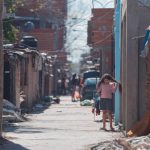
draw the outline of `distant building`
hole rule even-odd
[[[92,47],[91,54],[91,55],[94,59],[96,58],[100,58],[100,70],[101,74],[108,73],[113,74],[113,58],[112,39],[112,29],[113,21],[114,9],[112,8],[99,8],[97,9],[92,9],[92,15],[93,17],[91,19],[88,23],[88,45]]]
[[[30,6],[26,5],[18,7],[15,14],[15,19],[14,24],[20,29],[21,35],[19,36],[28,35],[34,35],[38,40],[38,49],[40,49],[40,51],[46,51],[63,50],[64,48],[64,44],[66,31],[65,24],[65,20],[67,13],[67,0],[61,0],[61,2],[57,0],[54,0],[47,2],[47,7],[39,8],[39,10],[38,11],[38,6],[39,5],[35,6],[35,2],[31,1],[29,2],[30,4]],[[37,9],[35,8],[36,6],[37,8]]]

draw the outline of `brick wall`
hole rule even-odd
[[[54,31],[50,29],[35,29],[31,31],[30,30],[29,34],[35,37],[38,41],[38,50],[42,52],[46,52],[54,50]]]
[[[101,61],[100,67],[101,66],[100,70],[102,74],[107,72],[113,74],[113,60],[112,55],[113,57],[112,42],[112,31],[113,21],[114,9],[110,8],[101,8],[99,9],[92,9],[92,17],[88,24],[88,44],[92,45],[93,49],[91,52],[92,57],[96,57],[94,58],[100,57]]]
[[[67,6],[66,5],[67,0],[52,0],[48,2],[48,7],[43,7],[42,9],[36,10],[36,7],[39,7],[38,4],[33,1],[29,1],[27,0],[27,3],[23,6],[18,7],[16,13],[17,16],[28,17],[35,17],[39,16],[40,17],[45,18],[45,23],[44,27],[39,25],[42,23],[42,24],[44,23],[40,21],[42,20],[33,20],[31,21],[35,24],[35,28],[37,28],[33,30],[28,34],[35,36],[38,40],[38,49],[45,51],[54,50],[59,50],[63,49],[64,45],[64,37],[65,30],[64,23],[64,19],[66,16],[67,15],[66,11]],[[23,23],[18,23],[16,20],[15,23],[18,26],[22,26],[28,21],[27,18],[24,20],[19,21]],[[35,11],[30,11],[33,9]],[[43,5],[45,4],[43,1]]]
[[[94,45],[107,45],[112,43],[112,31],[113,19],[114,9],[94,9],[92,10],[93,18],[92,16],[91,21],[92,31],[90,37],[91,35],[91,40]]]

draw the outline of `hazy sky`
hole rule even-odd
[[[87,45],[87,21],[90,19],[91,15],[91,10],[93,7],[92,2],[92,0],[74,0],[69,0],[68,5],[68,20],[66,24],[67,24],[67,41],[66,45],[67,51],[71,53],[70,61],[71,60],[74,62],[79,62],[81,54],[89,52],[89,48],[90,49]],[[94,1],[94,8],[100,8],[113,7],[114,1],[114,0],[93,0],[93,2]]]

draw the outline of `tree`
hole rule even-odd
[[[8,19],[4,19],[3,22],[3,29],[4,39],[5,43],[15,42],[17,39],[18,28],[17,30],[15,27],[14,25],[13,27],[12,20],[11,18],[6,18]]]
[[[3,104],[3,63],[4,65],[3,56],[3,24],[2,20],[3,14],[3,0],[0,0],[0,138],[2,138],[2,116],[3,112],[2,114],[3,110],[2,112]]]
[[[36,0],[36,2],[31,0],[4,0],[4,1],[6,8],[6,12],[9,14],[11,14],[15,12],[16,8],[20,7],[22,8],[26,8],[26,9],[31,11],[32,12],[37,12],[44,8],[48,3],[48,1],[46,0]],[[14,18],[12,17],[8,17],[4,19],[3,18],[3,23],[4,39],[5,43],[15,42],[17,39],[17,35],[19,31],[18,30],[13,24],[13,22]],[[34,2],[34,6],[33,4]]]
[[[12,23],[13,19],[14,18],[9,17],[8,18],[4,18],[3,21],[3,29],[4,39],[6,43],[9,42],[7,43],[11,42],[15,42],[16,41],[16,37],[18,36],[16,36],[18,31],[13,25]],[[15,12],[16,5],[14,5],[14,0],[4,0],[4,1],[6,8],[6,12],[9,14],[11,14]]]
[[[16,0],[14,4],[12,5],[15,7],[20,7],[20,6],[29,8],[30,9],[39,10],[45,7],[46,7],[49,2],[49,0]],[[34,6],[32,5],[34,2]],[[11,0],[6,0],[9,1]]]

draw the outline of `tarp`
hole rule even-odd
[[[146,30],[145,37],[144,35],[144,40],[142,46],[143,44],[141,51],[142,49],[140,56],[145,58],[147,56],[149,52],[149,46],[148,45],[150,37],[150,28],[149,26]]]
[[[98,83],[99,79],[100,78],[89,78],[85,80],[84,84],[85,86],[89,86],[96,85]]]
[[[83,75],[83,78],[84,80],[88,78],[93,78],[100,77],[100,72],[99,71],[91,70],[90,71],[86,71]]]
[[[143,49],[144,49],[148,41],[150,33],[150,26],[148,29],[147,27],[146,33],[144,39],[144,44],[143,47],[144,45]]]

